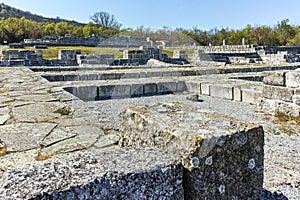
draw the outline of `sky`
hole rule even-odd
[[[218,0],[146,0],[76,0],[2,0],[3,3],[16,8],[46,17],[59,17],[65,19],[88,23],[91,15],[97,12],[104,11],[114,15],[119,23],[121,23],[123,28],[134,28],[143,26],[155,29],[159,29],[164,27],[168,27],[172,29],[179,28],[183,28],[188,29],[196,27],[202,30],[209,30],[215,28],[241,29],[245,27],[249,24],[253,26],[258,25],[265,25],[273,27],[280,21],[284,19],[289,19],[291,25],[300,25],[300,0]]]

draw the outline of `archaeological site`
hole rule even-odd
[[[123,36],[78,38],[69,35],[61,38],[28,39],[1,51],[0,70],[0,199],[6,200],[27,199],[37,200],[42,199],[171,199],[175,200],[220,199],[244,200],[291,199],[300,199],[300,134],[300,65],[297,61],[300,53],[300,47],[270,47],[247,45],[243,39],[240,45],[227,45],[225,39],[222,46],[207,46],[193,45],[177,48],[146,39]],[[90,46],[121,49],[122,59],[113,54],[84,53],[79,46]],[[59,50],[57,59],[44,59],[43,50],[55,46],[72,46],[73,49]],[[173,53],[172,57],[162,52],[169,48]]]

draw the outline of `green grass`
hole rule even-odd
[[[57,46],[55,47],[48,47],[48,49],[42,49],[43,55],[43,59],[58,59],[58,54],[59,50],[81,50],[81,54],[114,54],[116,59],[119,59],[123,57],[122,49],[114,48],[95,47],[73,46]],[[31,47],[24,48],[33,50],[35,48]]]
[[[164,48],[162,51],[162,53],[166,54],[169,56],[167,57],[173,58],[173,54],[174,50],[182,50],[187,52],[185,53],[189,56],[187,57],[190,58],[193,56],[194,49],[177,48],[172,48],[166,47],[168,48]]]

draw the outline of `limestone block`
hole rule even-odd
[[[98,86],[99,92],[99,93],[97,97],[97,99],[111,99],[111,97],[112,97],[115,86],[116,85],[100,85]]]
[[[146,95],[157,94],[157,84],[155,83],[146,83],[144,84],[143,85],[143,94]]]
[[[143,84],[138,84],[139,83],[135,84],[131,84],[131,96],[134,97],[138,97],[143,95]]]
[[[55,200],[80,198],[87,199],[178,199],[184,199],[184,190],[182,182],[183,171],[181,165],[177,162],[172,154],[163,154],[160,149],[147,149],[131,149],[121,150],[115,149],[111,150],[107,149],[94,155],[95,154],[84,154],[71,156],[67,158],[55,159],[45,162],[37,162],[30,165],[23,165],[17,168],[1,174],[0,196],[15,199],[51,199]]]
[[[121,111],[120,116],[121,121],[120,128],[121,133],[120,146],[157,146],[182,157],[182,164],[184,167],[183,183],[185,187],[185,198],[190,199],[254,199],[259,198],[261,193],[263,184],[264,134],[262,127],[254,124],[240,122],[233,118],[215,113],[210,113],[197,110],[195,107],[179,102],[174,102],[145,106],[133,106],[125,108]]]
[[[102,73],[104,74],[99,74],[99,78],[101,78],[98,80],[114,80],[118,77],[116,77],[116,73]]]
[[[201,83],[200,82],[192,81],[187,81],[185,82],[186,84],[187,90],[192,93],[200,94],[201,87]]]
[[[187,91],[187,89],[185,81],[179,81],[175,82],[177,83],[176,89],[177,87],[176,92],[182,92]]]
[[[174,80],[174,82],[158,82],[157,85],[157,92],[160,94],[173,94],[177,92],[177,84]]]
[[[75,74],[67,74],[63,75],[64,77],[64,81],[75,81],[80,79],[80,76]]]
[[[206,95],[210,96],[208,95],[210,95],[210,84],[208,83],[201,83],[201,94]]]
[[[112,97],[111,97],[112,99],[117,98],[130,98],[132,94],[131,91],[131,85],[129,84],[125,84],[123,85],[115,85],[114,89],[113,87]]]
[[[299,117],[300,115],[300,106],[297,105],[293,103],[287,102],[280,100],[265,99],[261,98],[259,103],[258,105],[259,109],[266,113],[274,115],[279,112],[285,115],[295,117]]]
[[[299,107],[300,105],[300,95],[294,95],[292,98],[294,104],[298,105]]]
[[[208,86],[210,87],[210,96],[212,96],[226,99],[230,100],[233,100],[233,88],[232,86],[222,85],[212,85]]]
[[[241,102],[242,100],[242,92],[240,87],[238,86],[234,86],[233,91],[233,100]]]
[[[280,100],[285,101],[292,102],[292,98],[294,94],[294,90],[291,88],[284,87],[278,86],[264,85],[263,90],[263,97],[269,99]]]
[[[268,85],[281,86],[285,86],[285,77],[286,71],[267,71],[263,72],[263,83]]]
[[[300,86],[300,71],[290,71],[286,73],[286,86],[288,87],[295,88],[299,88]]]
[[[51,82],[55,82],[64,81],[64,76],[62,75],[44,75],[46,76],[41,76]]]
[[[242,102],[253,104],[257,104],[262,95],[262,93],[263,92],[252,89],[243,89],[241,90],[242,96]]]
[[[79,86],[78,88],[77,86],[76,96],[81,99],[85,101],[94,101],[97,96],[97,92],[98,88],[97,86]]]

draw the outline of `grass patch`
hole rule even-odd
[[[71,108],[69,107],[64,107],[62,108],[58,108],[58,109],[54,111],[54,113],[58,113],[62,115],[69,115],[71,112]]]
[[[169,56],[167,57],[173,58],[173,54],[174,50],[181,50],[186,51],[186,53],[189,59],[190,58],[193,56],[194,50],[194,49],[177,48],[172,48],[166,47],[168,48],[164,48],[162,51],[163,54],[167,54]]]
[[[277,119],[278,121],[283,123],[288,122],[294,122],[298,125],[300,125],[300,117],[297,117],[289,116],[279,111],[276,111],[274,115]]]

